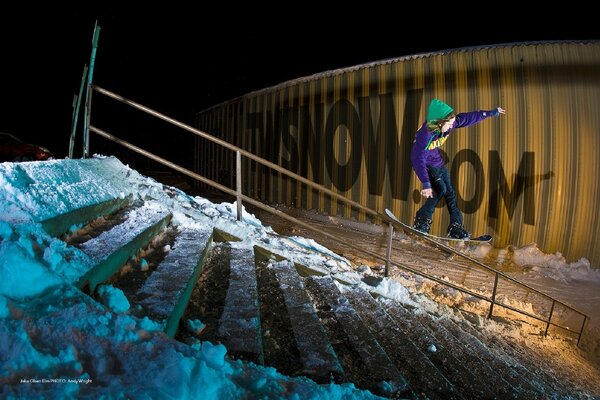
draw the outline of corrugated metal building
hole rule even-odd
[[[378,211],[389,208],[409,224],[423,201],[419,193],[421,186],[410,166],[409,153],[415,133],[424,120],[429,101],[436,97],[448,103],[458,112],[503,107],[508,114],[457,131],[443,147],[465,217],[465,226],[473,233],[493,233],[497,247],[535,243],[546,253],[561,252],[569,262],[585,256],[595,268],[600,268],[600,149],[600,41],[532,42],[457,49],[381,61],[323,73],[287,82],[237,98],[199,113],[196,124],[198,128],[254,153]],[[243,173],[244,193],[267,201],[364,219],[359,213],[306,189],[304,186],[245,161]],[[234,155],[198,139],[195,164],[197,172],[233,187]],[[449,221],[447,210],[436,210],[432,227],[433,234],[444,234]]]

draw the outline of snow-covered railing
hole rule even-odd
[[[385,264],[385,275],[388,276],[391,265],[431,280],[490,303],[487,319],[493,316],[495,306],[499,306],[542,322],[545,324],[544,336],[548,334],[549,328],[553,326],[575,334],[578,346],[589,318],[586,314],[520,281],[500,272],[465,254],[436,240],[423,236],[422,238],[438,248],[464,258],[493,275],[494,279],[491,295],[482,294],[431,275],[400,262],[393,261],[391,257],[392,247],[393,227],[396,222],[392,221],[386,216],[293,172],[234,145],[114,93],[94,85],[93,90],[170,123],[236,153],[236,186],[235,190],[196,173],[157,155],[145,150],[92,125],[88,125],[86,131],[92,132],[153,160],[236,198],[238,220],[242,217],[242,204],[245,202],[288,221],[324,236],[338,243],[342,242],[337,236],[288,215],[281,211],[243,194],[242,175],[242,156],[296,180],[321,193],[328,195],[333,199],[353,207],[372,217],[377,221],[385,221],[389,224],[386,254],[382,255],[348,242],[343,242],[344,245]],[[539,295],[550,301],[550,311],[544,316],[539,316],[498,300],[497,295],[501,278]],[[582,320],[580,328],[576,330],[553,321],[557,304],[579,316]]]

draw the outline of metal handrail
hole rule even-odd
[[[316,183],[245,150],[142,105],[98,86],[92,85],[93,90],[186,130],[236,153],[236,191],[156,155],[91,125],[88,118],[87,132],[93,132],[127,148],[190,177],[235,197],[237,201],[237,217],[240,221],[242,217],[242,205],[243,201],[272,214],[324,236],[337,243],[341,242],[338,237],[288,215],[279,210],[254,199],[243,194],[242,187],[242,156],[247,158],[297,180],[342,202],[350,205],[378,219],[388,222],[388,241],[385,257],[379,254],[347,242],[342,243],[359,252],[370,256],[385,263],[385,276],[389,275],[389,266],[392,265],[475,297],[490,303],[487,319],[492,317],[494,306],[497,305],[537,320],[546,323],[544,335],[548,334],[549,326],[555,326],[577,335],[577,345],[579,345],[583,331],[589,318],[586,314],[567,304],[556,299],[469,256],[426,235],[419,235],[425,240],[442,250],[459,256],[494,274],[494,283],[491,296],[489,297],[460,286],[451,283],[391,259],[392,241],[394,225],[398,225],[404,229],[402,225],[382,214]],[[499,276],[542,296],[552,301],[550,312],[546,319],[500,302],[495,299],[498,290]],[[582,325],[578,331],[551,321],[556,303],[561,305],[583,317]]]

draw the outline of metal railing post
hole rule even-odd
[[[487,317],[488,319],[492,317],[496,296],[498,283],[499,278],[499,274],[497,272],[495,273],[494,284],[491,299],[489,312]]]
[[[584,315],[584,317],[582,325],[580,329],[577,342],[577,346],[579,346],[580,341],[587,321],[588,319],[588,317]]]
[[[385,272],[384,276],[387,277],[389,276],[389,272],[391,260],[392,247],[393,231],[393,227],[392,223],[388,223],[388,240],[386,254],[386,259]]]
[[[243,211],[242,202],[242,180],[241,153],[238,149],[236,152],[236,193],[237,215],[237,220],[242,222],[242,215]]]
[[[549,315],[547,322],[546,328],[544,334],[544,336],[547,336],[548,332],[551,322],[554,309],[556,303],[553,299]]]

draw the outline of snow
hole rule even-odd
[[[306,378],[284,376],[272,368],[229,359],[223,344],[200,342],[189,345],[167,338],[160,323],[128,314],[131,306],[122,291],[109,285],[99,285],[97,301],[84,293],[74,285],[97,261],[77,248],[47,234],[41,224],[56,216],[115,198],[125,199],[129,196],[144,203],[131,217],[131,232],[139,221],[157,218],[167,210],[173,214],[172,223],[183,229],[200,230],[213,226],[243,238],[239,248],[256,244],[276,251],[287,258],[361,285],[364,269],[353,269],[352,263],[311,239],[280,236],[250,213],[244,211],[243,222],[237,221],[236,204],[227,203],[215,204],[201,197],[193,197],[138,173],[115,158],[97,155],[90,159],[0,164],[0,398],[143,398],[212,399],[236,398],[369,399],[378,397],[351,384],[318,384]],[[522,278],[569,297],[583,307],[596,322],[599,317],[600,269],[591,267],[586,259],[567,264],[560,254],[544,254],[533,244],[520,249],[503,249],[477,248],[475,256],[482,257],[494,252],[497,260],[519,269]],[[453,311],[423,296],[415,296],[415,290],[426,293],[428,285],[423,279],[407,276],[403,279],[383,279],[374,287],[368,286],[369,291],[424,311],[433,309],[455,319]],[[95,246],[110,246],[112,241],[129,240],[130,231],[119,236],[96,238]],[[492,334],[513,334],[499,324],[489,323],[484,326]],[[185,323],[194,330],[203,330],[203,321],[189,320]],[[565,284],[580,285],[577,293],[564,291]],[[444,295],[460,299],[460,292],[448,289]],[[431,344],[429,351],[436,352],[436,344]],[[164,251],[169,253],[173,250],[166,245]],[[71,232],[81,227],[73,226]]]

